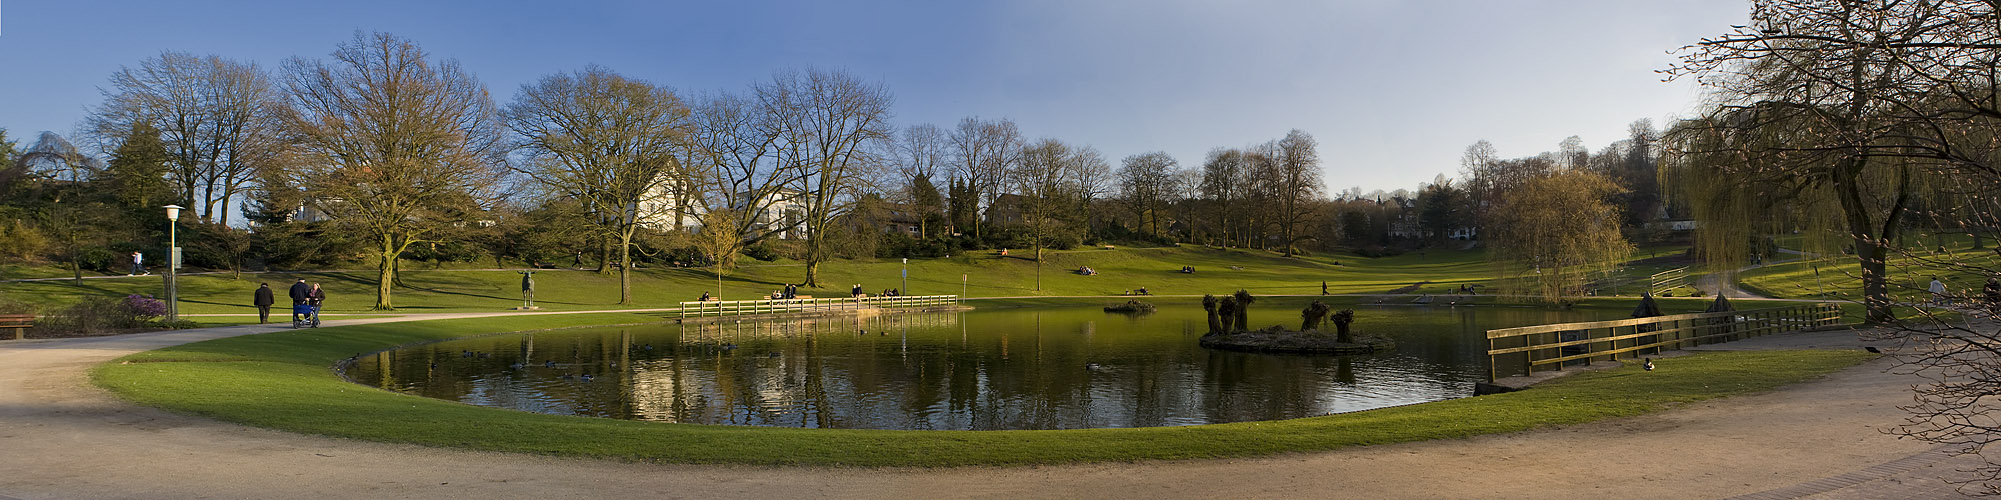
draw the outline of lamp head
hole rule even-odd
[[[179,213],[183,208],[177,205],[167,205],[162,208],[165,208],[167,217],[171,221],[177,221]]]

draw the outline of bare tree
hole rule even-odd
[[[172,164],[171,174],[191,212],[205,222],[228,224],[228,206],[256,178],[255,171],[279,161],[283,146],[278,119],[283,103],[267,76],[257,64],[169,51],[145,60],[136,67],[124,67],[112,75],[110,88],[101,91],[107,99],[87,118],[87,126],[100,141],[108,143],[125,138],[137,123],[146,123],[160,132]]]
[[[1243,150],[1228,148],[1211,149],[1202,167],[1201,191],[1209,203],[1213,204],[1214,218],[1217,229],[1221,233],[1221,243],[1226,247],[1233,242],[1231,235],[1234,228],[1231,223],[1234,215],[1239,212],[1238,202],[1243,196],[1245,171]]]
[[[933,233],[932,223],[936,215],[944,212],[944,204],[935,184],[938,175],[945,166],[949,145],[948,138],[944,130],[930,123],[904,129],[894,147],[895,161],[899,179],[904,185],[902,197],[917,215],[920,238],[929,238]]]
[[[501,170],[500,128],[495,107],[484,86],[452,60],[432,60],[413,42],[385,33],[358,34],[331,54],[332,61],[292,58],[285,63],[284,85],[293,111],[285,120],[298,143],[297,182],[315,197],[313,203],[339,222],[370,235],[378,262],[376,310],[394,309],[391,294],[398,259],[411,245],[431,239],[440,229],[462,221],[491,201]]]
[[[903,179],[913,179],[920,177],[937,178],[938,174],[945,168],[950,146],[948,135],[943,129],[931,124],[924,124],[906,128],[899,134],[894,147],[897,172]]]
[[[1010,120],[985,121],[973,116],[961,120],[950,136],[952,147],[954,176],[967,181],[981,208],[990,207],[1008,178],[1008,173],[1020,160],[1025,146],[1016,125]],[[973,219],[973,235],[984,236],[984,220],[976,215]]]
[[[1067,225],[1067,215],[1073,214],[1075,187],[1068,182],[1072,177],[1069,171],[1075,158],[1072,147],[1056,139],[1043,139],[1026,148],[1015,168],[1010,169],[1008,178],[1013,189],[1021,198],[1020,206],[1023,228],[1027,231],[1036,264],[1036,290],[1040,291],[1043,252]]]
[[[620,304],[632,303],[630,278],[635,234],[644,218],[639,203],[667,182],[672,182],[682,171],[675,153],[690,126],[688,109],[670,89],[623,76],[603,67],[591,66],[574,73],[551,75],[524,87],[502,116],[514,135],[513,147],[529,159],[519,170],[545,186],[578,200],[605,217],[597,219],[600,235],[618,246]]]
[[[1308,134],[1294,128],[1271,149],[1277,154],[1274,158],[1279,176],[1275,180],[1278,186],[1277,213],[1274,220],[1287,257],[1295,256],[1298,242],[1311,239],[1312,235],[1305,233],[1304,228],[1317,211],[1311,209],[1311,204],[1319,198],[1324,188],[1321,182],[1319,160],[1316,141]]]
[[[812,69],[801,72],[782,72],[767,84],[756,87],[759,98],[784,140],[779,151],[780,168],[796,176],[791,184],[799,191],[805,231],[805,286],[819,287],[819,267],[831,257],[829,236],[838,217],[852,208],[859,190],[886,161],[876,154],[878,145],[890,139],[890,94],[882,85],[864,82],[844,72]]]
[[[1185,167],[1175,171],[1171,184],[1172,189],[1170,198],[1176,200],[1180,208],[1180,216],[1176,219],[1183,223],[1187,230],[1184,241],[1194,241],[1196,224],[1195,211],[1203,195],[1203,182],[1204,174],[1202,169],[1194,167]]]
[[[774,234],[772,220],[781,220],[783,214],[770,214],[773,205],[790,202],[787,187],[798,179],[797,165],[780,162],[785,129],[763,111],[754,99],[732,93],[717,93],[705,97],[694,106],[692,118],[695,126],[685,153],[690,177],[697,183],[685,198],[702,205],[695,210],[704,213],[720,210],[732,210],[733,216],[719,219],[703,216],[703,231],[725,231],[748,245]],[[718,221],[730,223],[733,227],[718,227],[710,225]]]
[[[1153,236],[1161,236],[1160,220],[1172,188],[1173,173],[1178,169],[1178,162],[1164,152],[1150,152],[1126,157],[1117,174],[1123,201],[1140,222],[1141,228]]]
[[[1112,167],[1099,151],[1089,146],[1074,148],[1070,155],[1068,172],[1072,178],[1067,183],[1075,187],[1079,213],[1084,214],[1085,230],[1095,230],[1098,225],[1098,215],[1093,206],[1100,198],[1111,193],[1116,186]]]

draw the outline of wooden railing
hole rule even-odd
[[[1816,303],[1773,308],[1711,313],[1698,313],[1616,320],[1543,325],[1491,330],[1487,331],[1490,382],[1499,376],[1503,366],[1508,368],[1511,376],[1518,367],[1522,376],[1540,369],[1562,369],[1565,363],[1580,362],[1587,365],[1594,359],[1612,360],[1623,354],[1630,358],[1664,349],[1720,342],[1764,335],[1820,328],[1838,324],[1843,313],[1835,303]]]
[[[956,304],[960,303],[958,295],[933,295],[929,296],[886,296],[843,298],[766,299],[726,301],[692,301],[679,303],[681,317],[727,316],[853,310],[867,308],[892,309]]]
[[[1652,274],[1649,278],[1648,293],[1659,295],[1664,292],[1687,284],[1687,274],[1689,267],[1683,267]]]

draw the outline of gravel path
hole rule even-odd
[[[95,338],[0,342],[0,498],[480,498],[1009,498],[1516,498],[1545,500],[1623,498],[1855,498],[1934,498],[1954,491],[1935,478],[1956,470],[1933,446],[1880,433],[1899,421],[1913,379],[1885,373],[1887,358],[1774,393],[1711,401],[1652,415],[1522,433],[1248,459],[998,468],[894,469],[659,465],[438,449],[301,435],[241,426],[130,405],[87,383],[88,367],[127,353],[206,339],[268,331],[276,327],[244,326]],[[1858,347],[1853,330],[1771,337],[1715,346],[1732,349]],[[396,317],[330,321],[330,325],[405,320]],[[492,314],[446,314],[423,318],[487,316]]]

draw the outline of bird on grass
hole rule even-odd
[[[1644,361],[1643,369],[1647,371],[1651,371],[1655,369],[1655,365],[1650,358],[1646,358]]]

